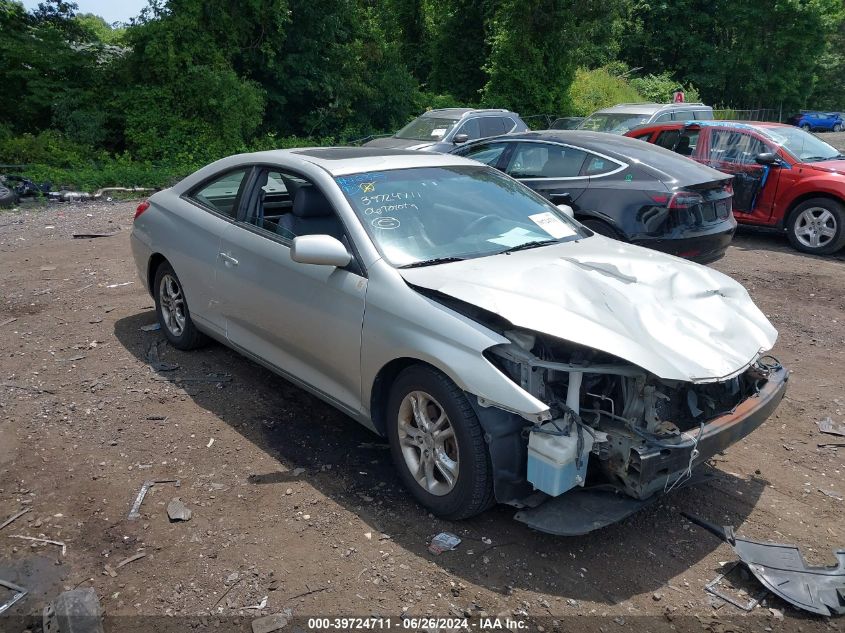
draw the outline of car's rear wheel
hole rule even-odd
[[[585,226],[594,232],[600,235],[618,240],[625,241],[625,240],[621,233],[609,224],[603,221],[594,219],[589,219],[580,222]]]
[[[787,233],[792,246],[802,252],[820,255],[825,255],[833,253],[845,246],[845,209],[841,203],[827,198],[814,198],[799,204],[792,212],[787,223]]]
[[[401,372],[392,386],[387,407],[387,432],[393,460],[403,483],[417,501],[439,517],[452,520],[467,518],[483,511],[494,504],[491,462],[481,426],[464,393],[442,373],[422,365],[414,365]]]
[[[12,190],[4,186],[0,186],[0,208],[9,207],[15,206],[18,202],[18,197],[16,193]]]
[[[157,318],[163,332],[170,343],[178,349],[187,350],[198,348],[207,342],[207,337],[197,329],[191,317],[183,287],[171,265],[164,261],[156,271],[153,285]]]
[[[838,123],[832,127],[833,132],[841,132],[842,130],[842,125]]]
[[[802,130],[809,132],[811,130],[811,126],[810,125],[805,123],[800,126]]]

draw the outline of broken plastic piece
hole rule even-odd
[[[0,586],[4,587],[13,592],[12,597],[4,603],[0,603],[0,615],[10,608],[14,605],[14,604],[22,599],[27,595],[28,591],[22,587],[8,581],[0,580]]]
[[[44,633],[103,633],[102,612],[96,592],[91,588],[69,590],[64,592],[44,608],[42,615],[42,625]]]
[[[147,493],[151,487],[157,484],[168,483],[175,483],[178,487],[180,483],[178,479],[162,479],[160,480],[149,480],[144,482],[136,497],[128,516],[128,520],[135,520],[140,518],[140,507]]]
[[[845,437],[845,425],[839,424],[838,425],[833,422],[832,418],[828,417],[816,422],[819,428],[820,432],[833,435],[841,436]]]
[[[445,551],[449,551],[453,550],[461,543],[461,539],[454,534],[446,532],[441,532],[434,537],[429,544],[428,549],[433,555],[438,555]]]
[[[765,543],[738,537],[731,526],[721,528],[696,517],[682,513],[688,519],[731,545],[737,555],[762,585],[772,593],[798,608],[824,616],[845,614],[845,548],[835,551],[838,566],[811,567],[806,564],[797,546],[774,543]]]

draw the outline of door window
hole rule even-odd
[[[483,138],[504,134],[507,130],[503,118],[499,117],[486,117],[479,119],[480,137]]]
[[[191,193],[188,197],[209,209],[233,219],[237,216],[237,203],[248,172],[251,168],[234,170],[201,185]]]
[[[708,158],[710,162],[719,162],[743,165],[756,165],[756,156],[760,153],[768,151],[765,144],[758,139],[745,132],[730,130],[713,130],[710,135],[709,154]]]
[[[457,130],[456,135],[461,134],[467,134],[469,140],[473,140],[481,138],[479,126],[479,119],[471,119],[467,121]]]
[[[579,176],[582,167],[587,157],[587,152],[579,149],[558,145],[535,143],[520,143],[515,150],[508,166],[507,173],[516,178],[574,178]]]
[[[507,147],[506,143],[485,143],[472,148],[467,152],[461,154],[462,156],[493,166],[497,163]]]

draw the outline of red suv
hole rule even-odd
[[[833,253],[845,246],[845,155],[812,134],[793,126],[761,122],[697,121],[646,125],[628,131],[625,135],[659,145],[733,176],[734,199],[733,210],[737,221],[742,224],[785,228],[792,246],[803,252],[823,255]]]

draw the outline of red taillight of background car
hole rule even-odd
[[[147,199],[139,204],[134,215],[133,221],[137,219],[140,215],[150,207],[150,203]]]

